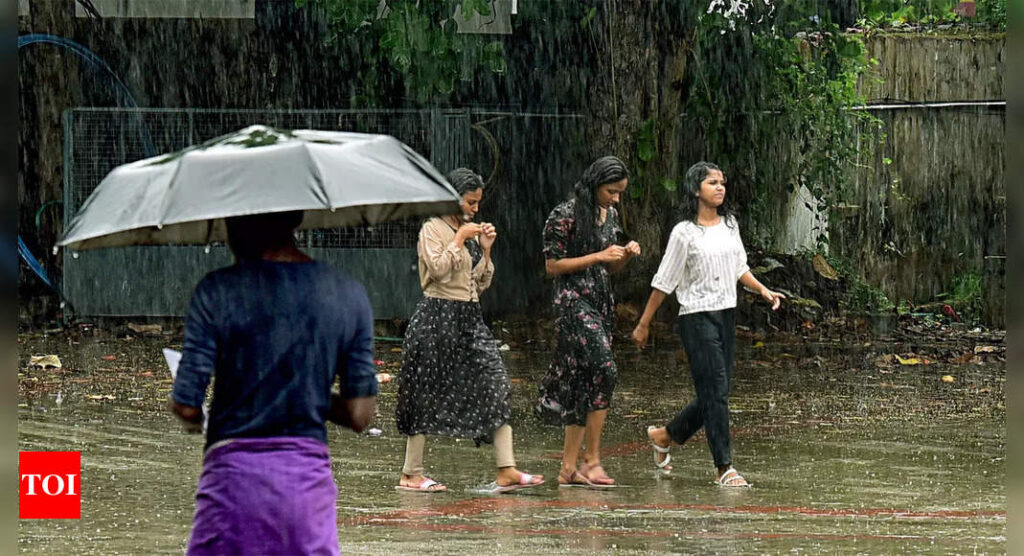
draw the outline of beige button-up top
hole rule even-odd
[[[476,266],[472,266],[472,257],[466,248],[454,245],[455,230],[440,218],[431,218],[424,223],[420,231],[417,248],[419,273],[421,286],[425,296],[451,300],[479,302],[479,293],[490,286],[494,272],[494,264],[486,257],[482,258]]]

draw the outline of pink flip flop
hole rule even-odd
[[[579,472],[580,476],[590,482],[589,486],[599,488],[611,488],[616,486],[616,481],[606,474],[591,477],[589,472],[596,466],[584,464],[580,467]]]

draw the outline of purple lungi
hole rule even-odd
[[[272,437],[268,438],[241,438],[214,445],[206,453],[197,492],[194,525],[187,552],[191,555],[223,554],[339,554],[336,517],[337,489],[331,472],[328,446],[314,439],[299,437]]]

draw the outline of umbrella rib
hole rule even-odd
[[[184,160],[188,153],[185,153],[175,161],[177,164],[165,190],[161,202],[160,208],[157,215],[158,220],[157,227],[158,229],[162,229],[164,224],[166,210],[173,192],[178,174],[183,166]]]
[[[313,175],[317,184],[319,187],[326,209],[331,210],[333,206],[325,184],[322,175],[320,168],[308,147],[308,143],[303,142],[303,150],[313,169]]]

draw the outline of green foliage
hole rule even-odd
[[[387,95],[386,84],[403,88],[404,95],[421,104],[429,104],[436,96],[451,94],[459,81],[471,81],[481,70],[502,76],[507,70],[503,43],[476,34],[458,34],[455,16],[457,6],[467,21],[477,14],[488,17],[491,13],[490,1],[484,0],[387,0],[383,3],[379,0],[295,0],[298,6],[310,5],[325,11],[331,32],[330,42],[362,55],[354,62],[359,66],[355,71],[362,83],[360,95],[354,99],[356,105],[375,106]]]
[[[651,119],[647,119],[642,124],[636,136],[636,151],[637,157],[641,162],[646,163],[654,159],[657,147],[656,140],[655,120]]]
[[[651,175],[651,168],[654,167],[660,151],[658,141],[660,130],[657,119],[649,118],[641,123],[634,136],[636,144],[634,155],[628,166],[634,170],[637,179],[642,186],[630,188],[631,198],[638,199],[648,195],[652,195],[659,200],[670,194],[674,194],[678,187],[676,180],[667,176]]]
[[[867,282],[863,277],[856,263],[844,260],[831,255],[824,255],[827,261],[846,282],[848,286],[841,299],[841,303],[847,310],[855,313],[874,314],[896,311],[897,314],[909,313],[911,309],[909,302],[905,300],[901,300],[898,307],[882,289]]]
[[[847,293],[845,301],[848,310],[855,312],[876,314],[890,312],[897,308],[896,306],[880,288],[873,286],[862,280],[858,279],[853,281]]]
[[[820,14],[818,3],[794,2],[776,10],[748,17],[746,21],[729,21],[715,14],[700,18],[693,51],[697,75],[692,84],[687,107],[688,118],[697,123],[707,156],[724,168],[730,182],[741,188],[743,210],[754,218],[751,229],[755,240],[769,244],[778,233],[772,212],[756,208],[774,205],[767,202],[803,185],[818,202],[813,208],[823,213],[843,199],[851,167],[877,144],[881,128],[880,121],[856,107],[867,103],[857,90],[858,79],[872,66],[860,37],[840,32],[839,27]],[[827,239],[823,233],[818,239],[823,246]]]
[[[592,24],[594,19],[597,14],[597,7],[595,6],[589,9],[585,16],[580,19],[580,26],[585,29],[592,29]]]
[[[1006,0],[976,0],[975,5],[976,13],[974,18],[961,18],[953,9],[959,4],[958,0],[861,0],[859,3],[861,18],[859,26],[870,29],[898,29],[912,25],[919,25],[923,26],[961,24],[977,28],[1000,30],[1006,30]]]
[[[968,321],[980,321],[984,309],[983,297],[982,277],[979,271],[971,271],[954,276],[951,298],[949,302],[958,312],[962,318]]]

